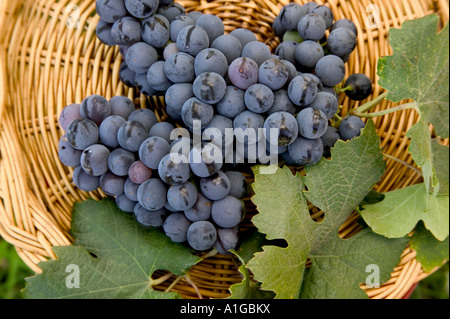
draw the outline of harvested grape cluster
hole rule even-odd
[[[133,213],[138,223],[145,227],[161,227],[173,242],[188,242],[191,247],[199,251],[203,251],[215,247],[218,252],[225,254],[231,249],[235,249],[238,242],[238,225],[245,216],[245,205],[241,199],[247,194],[247,183],[243,173],[225,167],[222,159],[209,158],[208,144],[200,143],[194,146],[192,138],[181,136],[171,139],[179,131],[169,122],[158,122],[155,113],[149,109],[136,109],[132,101],[127,97],[117,96],[110,100],[98,95],[93,95],[84,99],[81,104],[72,104],[65,107],[60,115],[60,125],[66,132],[59,141],[59,158],[64,165],[74,168],[73,175],[74,184],[81,190],[90,192],[100,188],[106,195],[114,197],[119,208],[126,212]]]
[[[202,251],[214,247],[223,254],[237,246],[238,225],[243,217],[245,208],[241,199],[246,193],[245,181],[236,164],[273,164],[273,159],[293,166],[314,165],[324,156],[328,156],[338,139],[349,140],[359,135],[365,124],[359,117],[339,118],[339,92],[345,92],[350,99],[363,100],[372,93],[372,82],[364,74],[353,74],[346,79],[345,64],[357,43],[357,29],[352,21],[345,19],[335,20],[332,11],[326,6],[310,2],[303,5],[291,3],[282,8],[273,25],[274,33],[283,39],[274,53],[249,30],[240,28],[226,34],[223,21],[215,15],[187,11],[182,6],[169,0],[96,0],[96,9],[100,19],[96,30],[99,40],[108,45],[119,45],[122,59],[119,75],[122,82],[148,96],[163,96],[170,122],[158,122],[154,112],[148,109],[136,109],[131,101],[124,97],[115,97],[109,101],[97,95],[88,97],[79,105],[68,105],[61,114],[61,126],[67,130],[60,143],[60,159],[64,164],[75,168],[73,180],[80,189],[91,191],[100,187],[107,195],[114,196],[121,210],[134,213],[139,223],[146,227],[161,227],[174,242],[188,242],[194,249]]]

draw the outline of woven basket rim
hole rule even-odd
[[[0,132],[0,148],[9,152],[0,162],[0,196],[3,202],[0,206],[0,235],[15,246],[20,257],[36,272],[41,272],[38,263],[49,258],[56,258],[52,246],[71,244],[69,202],[91,197],[97,200],[105,196],[101,193],[85,193],[74,190],[69,178],[70,171],[56,164],[42,170],[37,176],[30,179],[30,173],[37,170],[55,155],[58,127],[56,118],[65,101],[81,101],[82,97],[101,91],[107,98],[118,93],[134,99],[142,108],[151,104],[158,108],[158,118],[163,119],[167,116],[158,98],[147,98],[117,82],[119,65],[116,58],[120,56],[117,48],[108,48],[93,39],[97,17],[91,14],[95,6],[87,1],[77,0],[35,0],[16,1],[13,6],[7,6],[5,1],[0,3],[0,32],[6,36],[0,40]],[[246,2],[226,1],[195,1],[179,0],[190,11],[195,10],[217,14],[226,21],[227,31],[237,27],[247,27],[262,34],[261,38],[273,49],[280,40],[271,33],[271,22],[282,6],[290,1],[254,0]],[[369,1],[343,0],[331,0],[327,3],[338,16],[347,16],[358,22],[358,27],[363,36],[358,45],[360,51],[351,58],[347,67],[349,73],[358,70],[369,75],[374,75],[374,64],[367,60],[389,53],[389,48],[386,44],[387,30],[380,28],[375,32],[367,33],[367,21],[361,18]],[[371,299],[390,298],[400,298],[416,283],[432,273],[425,273],[415,257],[415,252],[408,247],[404,252],[398,267],[393,271],[391,280],[378,289],[363,288]],[[413,165],[412,159],[405,151],[408,142],[403,133],[416,122],[417,118],[411,111],[400,115],[386,116],[376,121],[377,129],[382,132],[382,146],[389,153]],[[448,0],[387,1],[377,0],[373,4],[393,3],[388,9],[381,8],[381,15],[388,18],[386,23],[390,26],[399,27],[403,20],[438,11],[443,21],[448,21]],[[376,190],[390,190],[416,183],[420,180],[420,176],[397,163],[388,161],[387,171]],[[193,275],[198,281],[205,274],[216,276],[215,270],[230,281],[238,280],[235,261],[228,256],[197,268]],[[67,30],[62,22],[71,13],[63,9],[69,4],[77,4],[81,14],[80,18],[86,27],[82,30]],[[179,288],[179,292],[188,299],[199,293],[188,282]],[[216,288],[203,289],[208,297],[217,298],[225,296],[219,283]],[[20,25],[12,26],[8,21],[19,18],[24,25],[32,26],[20,35]],[[359,104],[342,98],[343,114]],[[33,145],[30,138],[39,138],[39,147],[34,146],[29,155],[22,149]],[[20,98],[20,89],[33,91],[30,100]],[[342,232],[348,236],[359,230],[356,226],[350,226]],[[383,89],[376,85],[372,96],[378,96]],[[60,31],[64,38],[60,42],[52,35]],[[395,105],[387,102],[379,106],[378,110]],[[348,224],[354,225],[355,214],[349,218]],[[80,82],[79,77],[89,77],[88,82]],[[67,95],[59,92],[63,87],[67,88]],[[169,282],[162,284],[161,289],[166,289]],[[22,69],[16,70],[13,65],[19,65]],[[49,17],[48,21],[41,21],[42,17]],[[25,106],[30,107],[29,111],[22,110]],[[33,89],[33,79],[37,88]],[[18,181],[13,186],[10,181]],[[16,87],[18,82],[23,88]]]

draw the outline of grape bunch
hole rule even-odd
[[[73,167],[73,182],[81,190],[90,192],[100,188],[106,195],[114,197],[119,208],[126,212],[133,213],[137,222],[145,228],[162,227],[167,236],[177,243],[187,242],[194,249],[200,251],[208,250],[213,247],[220,253],[225,254],[231,249],[235,249],[238,242],[238,225],[245,216],[245,206],[242,199],[247,193],[247,181],[241,172],[228,169],[221,160],[209,159],[208,144],[200,143],[194,147],[192,139],[178,135],[179,131],[169,122],[158,122],[155,113],[149,109],[138,109],[128,97],[118,96],[108,100],[99,95],[93,95],[84,99],[81,104],[71,104],[62,109],[59,122],[65,133],[60,139],[58,155],[61,162],[68,167]]]
[[[284,38],[274,53],[249,30],[240,27],[226,35],[223,21],[217,16],[193,11],[188,13],[182,6],[170,0],[96,0],[96,10],[100,18],[96,31],[98,39],[107,45],[119,45],[122,60],[119,75],[122,82],[146,95],[164,97],[166,111],[170,118],[169,122],[159,122],[151,109],[137,109],[131,100],[120,95],[108,100],[98,95],[89,96],[80,103],[66,106],[61,113],[60,123],[66,134],[60,139],[59,156],[62,163],[74,168],[73,179],[76,186],[87,192],[100,188],[106,195],[114,197],[120,210],[132,213],[143,227],[161,227],[174,242],[186,242],[199,252],[214,248],[223,255],[238,245],[239,224],[246,212],[242,199],[248,192],[240,164],[273,164],[272,159],[294,166],[308,166],[316,164],[324,156],[330,156],[330,150],[339,139],[349,140],[359,135],[365,124],[359,117],[339,118],[339,91],[356,100],[364,100],[372,91],[372,82],[364,74],[353,74],[346,79],[343,89],[339,89],[345,78],[345,64],[356,45],[357,29],[351,21],[344,19],[335,21],[330,8],[310,2],[302,6],[292,3],[283,7],[273,25],[275,34]]]

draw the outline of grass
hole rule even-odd
[[[24,299],[21,290],[25,286],[25,282],[24,278],[33,275],[33,273],[25,263],[21,259],[18,255],[14,247],[0,238],[0,299]]]
[[[25,286],[25,278],[34,274],[33,273],[20,258],[13,246],[0,238],[0,299],[24,299],[21,291]],[[447,262],[441,269],[425,279],[421,281],[409,299],[449,299],[449,265]]]

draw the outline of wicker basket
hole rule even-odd
[[[63,166],[57,159],[57,146],[61,133],[57,118],[63,107],[71,103],[80,103],[83,98],[91,94],[100,94],[108,98],[117,95],[126,95],[143,107],[153,107],[162,120],[166,118],[162,100],[139,95],[137,91],[126,87],[119,81],[118,74],[121,60],[118,48],[105,46],[96,39],[95,29],[98,18],[95,14],[95,0],[18,0],[0,2],[0,133],[1,160],[0,165],[0,235],[16,247],[17,252],[29,267],[36,272],[40,272],[37,263],[55,257],[51,247],[71,244],[70,228],[72,203],[88,198],[99,199],[105,195],[100,192],[86,193],[75,188],[71,180],[72,169]],[[449,7],[447,0],[360,0],[331,0],[326,3],[331,7],[337,19],[345,17],[352,19],[358,27],[359,34],[357,50],[352,55],[347,66],[347,74],[359,72],[376,79],[376,64],[378,57],[391,54],[387,39],[389,27],[400,27],[403,21],[437,12],[443,21],[448,21]],[[227,32],[237,27],[246,27],[254,32],[273,49],[281,41],[273,35],[271,23],[287,0],[215,1],[183,1],[178,1],[190,11],[195,10],[215,14],[224,20]],[[178,292],[185,298],[223,298],[229,296],[229,286],[242,280],[235,261],[231,256],[215,255],[193,267],[189,277],[175,282],[173,276],[156,288]],[[418,120],[414,111],[406,111],[376,118],[375,122],[385,152],[410,164],[414,163],[407,152],[408,142],[405,133]],[[371,298],[402,298],[417,282],[426,277],[412,250],[406,249],[390,280],[378,289],[363,288]],[[389,159],[386,174],[375,188],[381,192],[397,189],[420,182],[420,177],[414,170]],[[360,230],[354,213],[341,228],[341,237],[349,236]],[[343,114],[360,103],[342,97]],[[378,111],[394,105],[386,102],[379,106]],[[376,85],[372,97],[380,94],[381,88]]]

